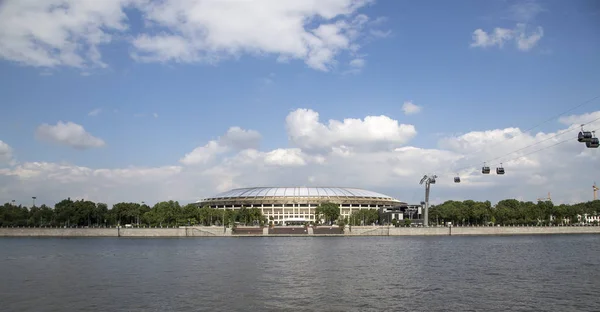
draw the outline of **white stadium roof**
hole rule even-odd
[[[380,193],[357,188],[333,187],[253,187],[249,188],[242,188],[230,190],[205,199],[206,200],[214,200],[234,198],[255,198],[290,197],[319,197],[323,198],[332,197],[353,198],[351,197],[366,198],[373,198],[391,200],[395,200],[394,198]]]

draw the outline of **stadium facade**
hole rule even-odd
[[[315,210],[319,204],[327,202],[339,204],[341,217],[347,217],[357,210],[366,209],[379,209],[383,207],[390,207],[407,204],[389,196],[375,192],[356,188],[334,187],[253,187],[235,189],[198,201],[197,204],[217,209],[222,209],[259,208],[267,218],[277,225],[315,221]]]

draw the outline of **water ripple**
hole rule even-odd
[[[3,281],[0,285],[0,301],[6,311],[60,311],[75,310],[98,311],[222,311],[455,311],[590,311],[597,303],[597,291],[600,287],[600,235],[554,235],[550,236],[456,237],[370,237],[342,238],[322,237],[284,238],[140,239],[114,238],[90,239],[52,239],[44,238],[0,239],[0,271]]]

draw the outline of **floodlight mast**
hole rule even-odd
[[[435,175],[430,176],[424,175],[420,182],[420,184],[426,183],[425,184],[425,205],[423,211],[423,225],[428,228],[428,216],[429,200],[430,188],[430,184],[435,184],[437,176]]]

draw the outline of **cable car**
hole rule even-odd
[[[593,140],[593,136],[592,132],[588,131],[584,131],[583,126],[582,124],[581,126],[581,130],[578,135],[578,142],[590,142]]]
[[[502,168],[502,164],[501,162],[500,167],[497,167],[496,170],[496,174],[501,175],[505,174],[505,171],[503,167]]]
[[[457,177],[454,177],[454,182],[456,183],[460,183],[461,181],[459,176],[455,176]]]
[[[598,148],[600,145],[599,138],[595,137],[595,135],[590,139],[591,140],[586,142],[586,147],[589,148]],[[596,133],[594,132],[593,132],[594,134]]]
[[[482,168],[482,174],[488,174],[490,173],[490,169],[484,162],[484,166]]]

